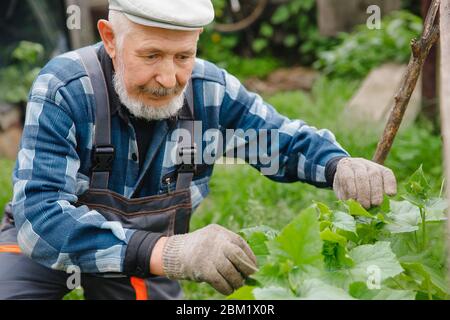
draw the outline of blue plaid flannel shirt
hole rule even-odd
[[[18,243],[24,254],[41,264],[56,270],[65,270],[72,265],[78,266],[82,272],[93,273],[124,272],[124,262],[130,240],[137,231],[124,228],[118,224],[108,223],[100,213],[85,206],[77,207],[73,206],[79,195],[86,191],[89,185],[89,174],[95,122],[93,89],[76,51],[70,52],[54,58],[44,67],[35,81],[31,90],[27,107],[25,125],[13,177],[14,190],[13,203],[13,213],[18,234]],[[194,91],[196,119],[202,121],[204,131],[211,129],[278,129],[280,133],[279,142],[279,169],[276,174],[267,177],[279,182],[303,181],[320,187],[330,187],[332,183],[325,173],[336,168],[337,159],[349,155],[337,142],[329,130],[318,130],[307,125],[302,120],[291,120],[281,115],[258,95],[247,91],[235,77],[211,63],[197,58],[192,76]],[[112,114],[112,141],[117,151],[109,184],[109,189],[129,198],[143,178],[146,170],[152,172],[145,179],[139,196],[146,196],[168,192],[167,187],[162,180],[163,176],[176,170],[170,156],[176,143],[172,140],[166,120],[157,122],[142,173],[135,155],[138,151],[135,132],[131,123],[126,123],[116,114]],[[191,196],[194,210],[209,193],[208,183],[213,170],[212,165],[202,174],[194,178],[191,187]],[[259,164],[252,164],[256,169],[260,169]]]

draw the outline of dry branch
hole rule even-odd
[[[436,17],[439,10],[440,0],[434,0],[431,5],[424,24],[423,34],[419,40],[415,39],[411,42],[412,53],[407,70],[402,81],[401,87],[395,97],[395,102],[382,136],[378,144],[376,152],[373,161],[383,164],[391,148],[414,90],[426,59],[431,49],[439,38],[439,28]]]

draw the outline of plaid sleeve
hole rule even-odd
[[[31,96],[27,108],[25,125],[13,177],[14,188],[13,207],[14,218],[18,232],[18,243],[24,253],[35,261],[52,269],[65,270],[70,266],[78,266],[82,272],[91,273],[128,272],[132,274],[136,271],[149,273],[149,248],[155,241],[157,234],[150,235],[124,228],[119,222],[107,221],[100,213],[85,206],[76,207],[72,205],[78,200],[76,193],[77,184],[76,177],[81,163],[77,154],[76,127],[64,100],[57,94],[54,100],[38,95]],[[139,245],[145,243],[146,249]]]
[[[232,139],[227,138],[224,151],[226,156],[230,154],[243,159],[271,179],[280,182],[288,182],[303,181],[319,187],[331,187],[337,160],[350,155],[337,142],[333,133],[325,129],[320,130],[307,125],[304,121],[289,119],[279,114],[274,107],[264,102],[260,96],[245,89],[238,79],[224,71],[225,87],[222,95],[223,99],[220,109],[220,126],[227,129],[234,129],[234,134]]]

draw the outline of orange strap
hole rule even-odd
[[[135,277],[131,277],[131,284],[133,287],[136,293],[136,300],[148,300],[147,286],[145,280],[140,278]]]
[[[20,254],[21,252],[20,246],[12,244],[8,244],[6,245],[0,245],[0,253],[13,253]]]

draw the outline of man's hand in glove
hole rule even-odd
[[[368,160],[360,158],[344,158],[338,162],[336,172],[334,179],[333,188],[337,196],[341,200],[353,199],[358,201],[363,207],[367,209],[373,206],[377,206],[382,203],[384,194],[391,196],[396,194],[397,188],[396,178],[391,170],[383,166]]]
[[[184,279],[199,282],[207,282],[222,294],[227,295],[244,285],[245,278],[257,271],[256,258],[254,254],[244,239],[232,232],[218,225],[210,225],[201,229],[191,233],[180,235],[175,235],[168,238],[163,247],[162,254],[162,265],[164,273],[168,278],[173,279],[180,280]]]

